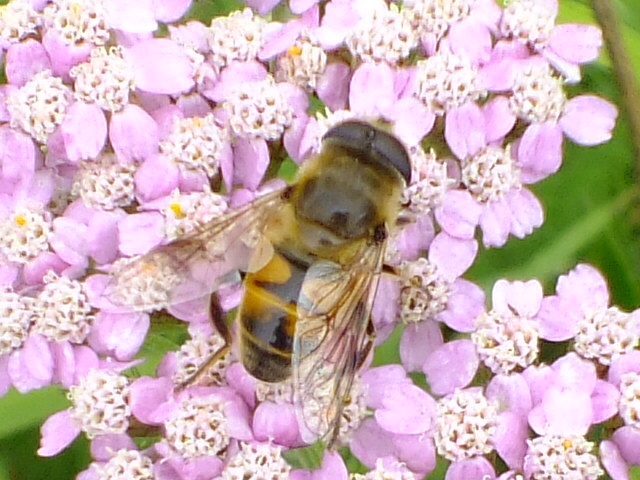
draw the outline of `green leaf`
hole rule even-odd
[[[67,408],[69,404],[64,392],[58,387],[51,387],[33,391],[27,394],[21,394],[14,390],[10,391],[6,396],[2,397],[0,404],[0,440],[8,438],[12,435],[35,427],[39,427],[47,417],[56,412]]]

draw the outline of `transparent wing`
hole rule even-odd
[[[371,340],[368,330],[370,314],[382,266],[385,244],[364,246],[354,262],[344,267],[330,262],[320,261],[310,266],[303,283],[298,304],[298,320],[296,324],[292,361],[294,390],[294,401],[303,439],[309,443],[322,438],[326,438],[328,446],[332,446],[340,430],[341,419],[344,407],[350,402],[350,394],[354,377],[368,352]]]
[[[158,247],[144,255],[125,260],[114,265],[108,282],[102,294],[111,304],[130,310],[154,310],[196,299],[238,280],[238,270],[245,271],[255,263],[266,262],[274,250],[264,234],[265,227],[287,202],[286,188],[271,192],[217,218],[193,232],[166,245]]]

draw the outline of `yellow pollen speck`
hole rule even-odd
[[[169,205],[169,209],[173,212],[176,218],[181,219],[185,217],[186,215],[182,208],[180,204],[176,203],[173,203]]]
[[[566,449],[564,450],[569,450],[573,445],[572,441],[569,439],[565,439],[563,442],[563,447]]]
[[[15,225],[22,227],[26,225],[27,224],[27,220],[24,216],[20,215],[19,215],[14,218]]]
[[[291,47],[288,50],[289,55],[296,56],[300,56],[302,53],[302,48],[299,46],[295,45]]]
[[[193,126],[197,128],[198,128],[202,127],[202,119],[199,117],[193,117],[192,122]]]
[[[70,5],[70,10],[72,14],[76,17],[80,16],[82,12],[82,8],[80,4],[76,3],[74,3]]]

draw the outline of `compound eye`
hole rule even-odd
[[[409,156],[403,144],[393,135],[385,131],[381,130],[366,122],[354,120],[350,120],[339,124],[328,130],[322,140],[332,140],[339,145],[352,151],[384,167],[396,170],[405,180],[406,184],[410,184],[411,174],[411,166]]]

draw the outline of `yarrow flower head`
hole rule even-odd
[[[122,110],[129,100],[129,95],[134,86],[133,72],[123,57],[122,48],[118,47],[112,47],[108,49],[104,47],[92,49],[89,61],[71,68],[70,74],[74,81],[74,94],[77,99],[89,103],[94,103],[107,111],[116,112]]]
[[[227,210],[228,204],[225,198],[218,194],[211,192],[209,188],[205,188],[202,192],[181,193],[177,190],[173,191],[168,199],[168,203],[164,211],[165,219],[165,232],[166,238],[171,239],[179,238],[202,227],[221,215]]]
[[[30,328],[35,318],[34,305],[35,300],[33,298],[24,296],[10,290],[5,287],[0,293],[0,356],[7,354],[21,347],[28,336]]]
[[[365,62],[376,62],[383,61],[393,65],[408,57],[412,50],[417,46],[418,38],[408,18],[400,12],[396,3],[388,6],[384,3],[372,1],[372,8],[365,17],[360,20],[347,38],[345,42],[352,54]]]
[[[32,209],[25,206],[17,208],[9,218],[5,218],[0,226],[0,248],[10,261],[21,263],[26,263],[36,258],[39,254],[48,250],[51,233],[51,215],[44,209]]]
[[[193,336],[182,345],[175,355],[176,365],[173,380],[176,385],[181,385],[192,378],[207,359],[220,350],[226,344],[219,334],[206,334],[202,332],[196,332]],[[209,365],[205,373],[205,377],[198,380],[198,384],[203,385],[221,385],[225,383],[225,373],[231,362],[231,358],[229,352],[223,356],[213,365]]]
[[[35,34],[42,25],[43,19],[33,6],[32,2],[28,0],[15,0],[4,5],[0,12],[0,37],[3,42],[7,42],[16,43],[31,35]]]
[[[598,462],[597,457],[592,453],[593,443],[577,435],[565,436],[550,435],[528,440],[528,451],[526,456],[524,469],[527,477],[536,480],[549,479],[577,479],[594,480],[601,477],[604,473]]]
[[[511,146],[508,145],[504,148],[488,146],[464,162],[462,168],[462,183],[478,202],[485,203],[501,199],[513,189],[517,189],[521,186],[519,170],[511,153]]]
[[[79,384],[69,389],[69,397],[73,405],[70,410],[72,418],[79,424],[81,428],[90,438],[94,436],[115,433],[123,433],[128,429],[131,412],[129,404],[130,400],[129,383],[127,378],[119,374],[103,370],[93,369],[88,372],[86,376],[82,378]]]
[[[479,85],[477,68],[467,59],[447,50],[443,50],[424,60],[420,60],[417,65],[415,96],[423,102],[430,111],[438,115],[443,115],[451,109],[460,106],[469,101],[476,101],[485,95],[485,90]]]
[[[135,197],[135,191],[134,174],[136,170],[135,165],[119,163],[113,155],[105,155],[98,160],[82,162],[76,176],[72,189],[72,194],[79,196],[87,206],[105,210],[111,210],[131,205]]]
[[[449,396],[445,397],[438,402],[438,409],[437,422],[434,440],[439,454],[452,461],[471,458],[480,455],[488,454],[494,450],[493,437],[496,433],[498,424],[497,406],[483,395],[481,391],[465,390],[459,390]]]
[[[513,93],[510,99],[510,106],[515,115],[528,122],[543,123],[547,121],[557,122],[565,108],[566,99],[561,80],[553,74],[550,67],[546,64],[531,64],[519,72],[514,79]]]
[[[636,428],[640,427],[640,373],[632,372],[627,372],[621,376],[621,380],[620,389],[621,393],[620,402],[620,415],[625,422],[625,424]]]
[[[45,285],[42,291],[38,296],[37,311],[37,318],[33,329],[53,342],[70,341],[76,343],[80,343],[84,341],[90,330],[94,317],[91,313],[91,308],[82,283],[63,277],[59,277],[51,271],[44,277]]]
[[[421,148],[417,147],[410,148],[412,169],[411,183],[407,187],[403,193],[403,198],[402,203],[411,211],[416,214],[421,214],[428,213],[441,204],[445,193],[455,185],[456,181],[449,176],[447,159],[438,158],[433,150],[426,152]]]
[[[213,115],[210,114],[204,117],[193,117],[175,120],[170,134],[160,145],[160,149],[167,160],[173,162],[188,171],[203,171],[211,178],[219,173],[220,160],[229,140],[229,135],[226,129],[220,126]]]
[[[118,480],[122,479],[143,480],[152,480],[157,478],[154,472],[154,466],[151,458],[136,450],[130,450],[122,449],[117,451],[105,462],[94,462],[90,467],[96,474],[97,480]]]
[[[301,87],[307,90],[314,90],[318,85],[320,78],[325,71],[327,66],[327,54],[320,44],[318,40],[311,35],[307,34],[302,34],[291,47],[288,48],[282,55],[278,57],[275,77],[278,82],[287,82]]]
[[[450,462],[447,477],[474,469],[477,477],[510,479],[599,474],[598,459],[591,451],[595,425],[604,425],[600,456],[604,464],[616,455],[629,465],[629,438],[638,428],[637,312],[625,313],[610,302],[604,279],[585,265],[560,278],[555,295],[544,296],[539,282],[496,282],[488,309],[483,289],[463,277],[475,261],[480,245],[499,247],[511,236],[525,237],[544,222],[543,205],[527,187],[560,169],[564,137],[586,146],[610,139],[617,109],[593,95],[568,96],[564,81],[575,79],[581,64],[594,59],[601,41],[597,28],[556,24],[556,0],[515,0],[502,7],[493,0],[330,0],[250,0],[247,8],[215,17],[209,25],[184,19],[192,2],[114,2],[80,0],[12,1],[0,10],[0,46],[3,56],[0,166],[0,394],[12,386],[23,392],[57,383],[68,390],[72,407],[51,416],[43,425],[40,456],[58,455],[82,431],[90,438],[93,462],[82,478],[348,479],[345,452],[327,451],[318,471],[293,471],[286,450],[333,437],[371,471],[352,478],[405,480],[429,476],[440,457]],[[346,161],[400,160],[404,191],[391,190],[399,205],[378,205],[378,188],[361,199],[364,224],[381,215],[371,238],[336,238],[347,247],[333,247],[322,222],[301,222],[300,204],[315,181],[307,160],[322,151],[343,153]],[[283,356],[284,382],[266,385],[245,372],[246,351],[237,348],[237,337],[251,334]],[[162,335],[168,323],[181,332],[169,338],[184,342],[162,357],[153,377],[120,372],[137,364],[152,321],[170,316],[184,323],[153,322]],[[322,139],[328,130],[348,120],[367,122],[394,136],[410,155],[410,177],[396,145],[377,133],[341,138],[343,146],[333,149]],[[374,347],[398,331],[400,364],[369,367]],[[294,300],[327,270],[332,291],[308,309]],[[254,286],[263,303],[247,305],[242,280],[259,271],[270,279]],[[570,351],[547,366],[548,341]],[[277,309],[273,322],[251,324],[254,310],[270,315]],[[238,330],[221,328],[235,316],[245,320]],[[288,189],[283,179],[297,175],[307,181]],[[365,178],[338,179],[358,191]],[[335,210],[330,223],[342,224],[343,212]],[[329,195],[317,207],[341,203]],[[304,391],[299,378],[318,380]],[[308,349],[321,358],[306,363]],[[496,454],[504,464],[494,469]]]
[[[104,2],[100,1],[80,0],[56,0],[46,7],[43,13],[48,28],[52,29],[58,33],[68,46],[85,42],[97,45],[104,45],[109,39],[110,33],[106,18],[107,14]]]
[[[637,314],[630,314],[623,312],[618,307],[610,307],[606,309],[599,309],[579,321],[577,325],[578,330],[575,337],[575,350],[585,358],[595,358],[603,365],[610,365],[612,361],[629,352],[636,350],[640,341],[639,319]]]
[[[222,480],[257,480],[261,479],[276,480],[284,480],[288,478],[291,471],[291,467],[286,462],[282,456],[282,448],[270,444],[248,443],[243,443],[239,452],[232,457],[224,469],[221,476]]]
[[[417,260],[405,262],[401,265],[401,276],[404,280],[401,290],[400,305],[401,310],[400,315],[404,323],[415,323],[434,317],[445,309],[451,290],[451,282],[438,273],[436,265],[423,258]]]
[[[272,77],[268,77],[264,80],[246,83],[235,88],[223,104],[224,108],[229,116],[229,125],[232,132],[239,137],[259,137],[268,140],[273,140],[279,137],[291,122],[293,117],[293,111],[286,98],[284,93]]]
[[[11,125],[21,129],[40,143],[46,143],[49,137],[62,122],[67,109],[71,103],[72,93],[71,89],[64,84],[61,78],[52,75],[50,71],[44,70],[39,73],[35,74],[30,81],[20,88],[10,93],[7,102],[7,108],[11,117]]]
[[[446,34],[451,24],[459,21],[467,17],[470,12],[469,0],[455,0],[447,2],[443,2],[438,0],[406,0],[404,4],[403,12],[411,21],[413,28],[419,32],[422,39],[429,35],[433,35],[437,41]]]
[[[168,444],[184,458],[191,458],[206,455],[221,455],[229,445],[229,436],[227,432],[227,422],[224,409],[224,401],[218,397],[213,395],[186,397],[180,401],[171,417],[164,423],[165,437]]]
[[[263,44],[263,33],[266,23],[262,18],[255,15],[251,9],[233,12],[228,17],[218,17],[213,19],[210,26],[207,39],[211,53],[211,61],[216,69],[221,69],[234,61],[244,62],[255,59]]]

